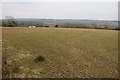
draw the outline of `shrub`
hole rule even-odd
[[[55,25],[56,28],[58,28],[58,25]]]
[[[41,56],[39,56],[35,58],[34,61],[34,62],[38,63],[36,62],[41,62],[45,61],[45,58]]]

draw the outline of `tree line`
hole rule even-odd
[[[5,27],[28,27],[29,25],[33,25],[37,27],[49,27],[49,26],[41,22],[26,21],[16,21],[13,17],[7,16],[6,19],[2,20],[2,26]],[[59,24],[54,24],[54,27],[57,28],[83,28],[96,29],[109,29],[120,30],[120,28],[118,27],[113,27],[109,25],[104,25],[90,24],[85,24],[71,23],[57,23]]]

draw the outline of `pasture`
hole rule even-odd
[[[118,70],[117,72],[118,66],[118,31],[112,30],[107,30],[89,29],[85,29],[65,28],[22,28],[18,27],[10,28],[6,27],[8,28],[2,28],[3,42],[2,42],[3,67],[3,77],[20,78],[72,78],[117,78],[118,76]]]

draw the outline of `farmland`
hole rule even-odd
[[[4,65],[3,72],[3,77],[16,78],[68,78],[117,78],[118,76],[118,71],[117,73],[118,65],[118,31],[114,30],[107,30],[91,29],[61,28],[32,28],[22,28],[18,27],[10,28],[7,27],[2,29],[3,33],[3,44],[2,42],[3,49],[2,47],[3,53],[3,67]]]

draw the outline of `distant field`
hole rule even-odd
[[[112,30],[102,30],[88,29],[58,28],[3,28],[3,67],[3,77],[7,77],[18,78],[18,77],[23,78],[70,78],[77,78],[75,77],[82,78],[92,78],[90,77],[99,78],[117,78],[118,76],[117,68],[118,58],[118,31]]]

